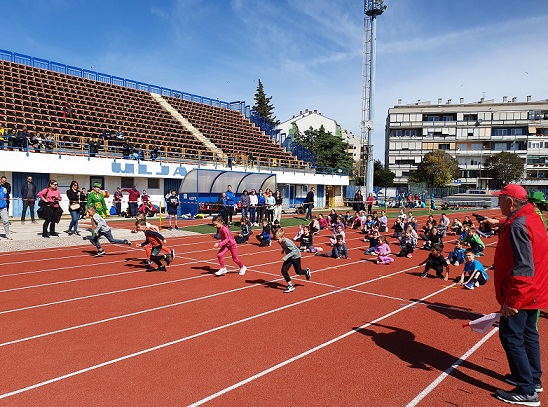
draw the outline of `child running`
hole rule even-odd
[[[297,275],[305,275],[307,280],[311,279],[310,269],[306,268],[303,272],[301,265],[301,253],[298,247],[290,239],[286,238],[283,229],[278,229],[275,235],[275,238],[282,248],[282,253],[286,253],[283,259],[284,262],[282,266],[281,272],[288,285],[284,292],[285,293],[289,293],[295,290],[295,287],[292,283],[288,271],[292,265]]]
[[[153,231],[159,233],[159,229],[157,226],[153,225],[146,221],[146,214],[136,214],[135,229],[132,233],[140,232],[139,227],[139,222],[144,222],[147,228]],[[152,249],[150,244],[144,245],[146,256],[146,260],[141,262],[147,266],[153,264],[150,260],[151,253]],[[175,250],[168,247],[164,245],[166,243],[165,240],[161,250],[165,254],[170,256],[172,262],[175,257]]]
[[[221,276],[227,273],[227,271],[223,257],[226,252],[230,251],[234,262],[239,266],[239,275],[245,275],[247,269],[238,258],[237,244],[232,234],[224,222],[221,216],[215,216],[212,221],[213,225],[216,229],[221,241],[214,244],[215,248],[219,247],[220,248],[217,254],[218,261],[221,267],[218,271],[214,273],[217,276]]]
[[[137,221],[136,226],[138,230],[144,232],[146,240],[142,243],[137,243],[135,247],[144,247],[151,244],[150,256],[149,258],[150,262],[154,262],[158,267],[153,271],[166,271],[166,266],[161,263],[161,259],[165,261],[168,266],[170,264],[172,259],[170,254],[160,254],[162,250],[164,242],[166,244],[165,238],[159,233],[153,230],[149,227],[147,227],[146,221],[140,220],[142,221]]]
[[[95,227],[93,236],[90,240],[93,245],[95,245],[98,251],[96,257],[103,255],[105,252],[102,247],[99,241],[100,237],[105,236],[110,243],[116,244],[120,244],[131,245],[131,243],[128,239],[122,240],[114,239],[112,235],[111,228],[107,224],[104,218],[103,218],[96,212],[96,208],[93,206],[88,207],[88,215],[92,218],[92,222]]]
[[[460,285],[467,289],[471,290],[482,285],[486,284],[489,277],[482,264],[477,260],[475,258],[474,250],[470,248],[465,251],[465,257],[464,270],[458,281]]]
[[[443,246],[439,244],[437,244],[432,247],[431,252],[427,258],[427,259],[420,263],[418,265],[425,265],[425,271],[419,276],[424,279],[428,274],[430,269],[434,269],[436,272],[436,276],[443,279],[447,281],[449,277],[449,263],[442,254]],[[444,267],[446,270],[445,276],[443,275],[443,271]]]
[[[391,264],[394,260],[389,254],[392,252],[385,236],[380,236],[378,240],[378,244],[375,248],[375,252],[378,256],[377,260],[377,264]]]

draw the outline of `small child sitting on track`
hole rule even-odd
[[[235,235],[235,240],[237,244],[248,243],[249,238],[252,233],[252,227],[251,223],[247,217],[247,216],[240,218],[240,221],[241,231],[236,237]]]
[[[458,283],[465,288],[471,290],[475,288],[485,284],[489,277],[483,266],[479,261],[475,259],[474,250],[470,248],[465,251],[465,260],[463,273],[461,275],[457,280]]]
[[[349,259],[348,249],[345,243],[344,238],[341,234],[336,235],[332,250],[324,254],[317,252],[316,256],[332,257],[338,259],[342,258],[343,256],[347,259]]]
[[[376,246],[374,250],[378,257],[377,260],[377,264],[391,264],[394,260],[389,254],[392,252],[385,236],[380,236],[378,240],[378,244]]]

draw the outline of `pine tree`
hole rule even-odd
[[[271,102],[272,96],[268,97],[265,94],[263,85],[260,79],[257,81],[259,82],[255,96],[254,94],[255,105],[253,106],[253,110],[269,123],[273,125],[278,125],[279,122],[273,114],[274,107]]]

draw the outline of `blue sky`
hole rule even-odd
[[[275,116],[283,121],[305,109],[316,109],[324,115],[337,120],[342,127],[358,135],[361,115],[361,78],[363,15],[363,1],[357,0],[130,0],[93,1],[71,0],[0,0],[3,23],[0,48],[227,101],[244,100],[251,105],[260,78],[275,107]],[[404,104],[441,98],[458,103],[460,96],[467,102],[478,101],[481,97],[501,101],[503,96],[516,97],[523,102],[529,94],[535,100],[548,99],[548,44],[548,0],[386,0],[387,10],[378,20],[377,41],[377,73],[374,141],[376,158],[382,158],[384,149],[384,127],[387,111],[401,98]]]

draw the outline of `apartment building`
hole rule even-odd
[[[443,150],[455,157],[458,161],[461,172],[461,178],[453,182],[466,187],[486,188],[495,181],[486,176],[483,165],[487,158],[502,151],[516,152],[526,162],[522,184],[539,187],[548,187],[548,100],[532,101],[528,95],[525,102],[519,102],[516,97],[509,99],[504,96],[501,102],[481,99],[477,102],[465,103],[462,97],[457,104],[450,99],[444,103],[439,98],[436,105],[426,100],[402,106],[400,99],[397,105],[389,109],[385,129],[385,166],[397,175],[394,181],[396,185],[406,185],[410,174],[415,171],[426,153],[436,150]]]

